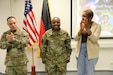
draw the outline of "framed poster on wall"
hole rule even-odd
[[[72,0],[72,5],[71,3],[72,7],[72,14],[71,12],[72,16],[71,19],[72,17],[72,37],[74,37],[74,34],[76,30],[76,26],[79,25],[81,19],[81,15],[80,17],[82,11],[84,11],[86,9],[92,9],[94,13],[93,21],[94,21],[100,24],[102,29],[101,33],[100,38],[113,38],[113,1],[111,0]]]

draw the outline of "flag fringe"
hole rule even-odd
[[[37,56],[37,58],[41,58],[40,55],[40,47],[38,47]]]
[[[39,43],[38,42],[37,40],[32,46],[28,47],[27,46],[27,50],[30,50]]]

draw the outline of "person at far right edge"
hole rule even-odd
[[[77,31],[74,39],[75,39],[76,42],[77,40],[76,51],[77,67],[78,71],[78,75],[94,75],[94,72],[96,64],[98,60],[99,54],[99,45],[98,41],[101,31],[101,25],[97,24],[96,22],[92,21],[92,19],[94,15],[93,11],[90,9],[86,9],[88,10],[84,10],[82,14],[82,19],[80,23],[80,26],[78,32]]]

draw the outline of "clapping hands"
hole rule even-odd
[[[7,42],[11,42],[16,39],[15,38],[15,37],[13,33],[9,34],[6,35]]]
[[[78,33],[79,36],[83,33],[90,35],[93,33],[91,32],[90,28],[86,27],[84,23],[81,21],[80,25],[80,29]]]

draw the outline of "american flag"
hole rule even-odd
[[[23,20],[24,25],[23,28],[29,35],[30,40],[28,44],[28,46],[30,49],[37,43],[39,36],[39,32],[38,32],[36,20],[34,15],[33,8],[31,2],[31,0],[25,0],[25,7],[24,14],[25,18]]]

